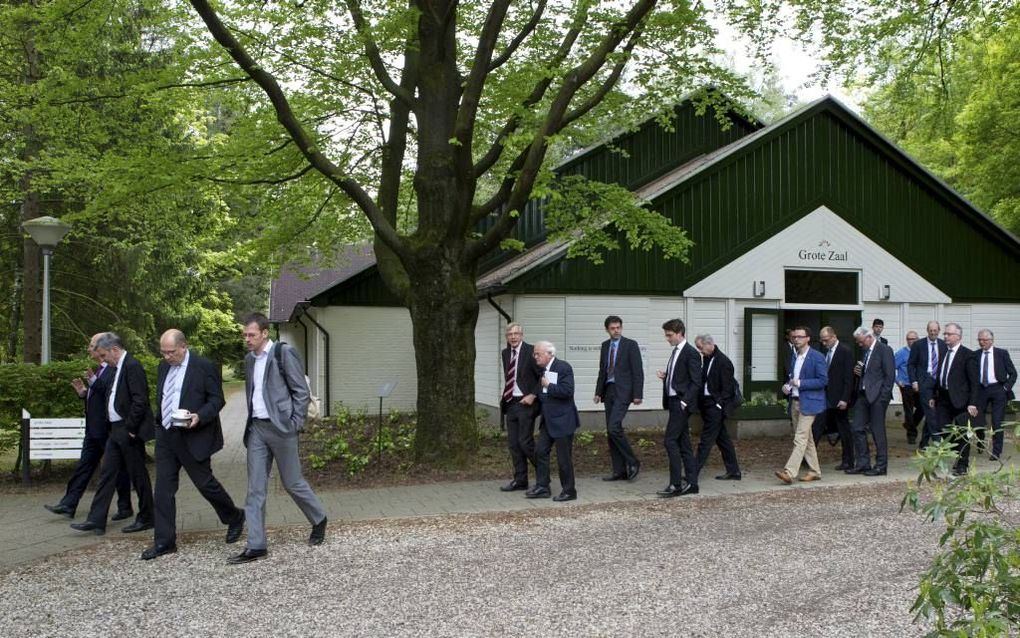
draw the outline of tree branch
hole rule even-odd
[[[310,163],[306,163],[305,167],[295,173],[281,178],[271,179],[243,180],[239,180],[211,177],[203,177],[202,179],[216,183],[230,184],[235,185],[278,185],[296,180],[306,174],[314,168]]]
[[[478,107],[488,73],[489,66],[493,51],[509,7],[510,0],[494,0],[491,5],[480,34],[472,66],[464,86],[454,128],[454,136],[459,142],[460,169],[467,175],[472,169],[472,140]]]
[[[416,102],[413,91],[409,91],[404,87],[395,83],[387,71],[379,49],[369,31],[369,27],[362,11],[359,0],[344,0],[358,33],[365,40],[365,52],[374,74],[386,90],[412,110],[416,109]]]
[[[167,90],[175,88],[205,88],[229,85],[248,82],[253,79],[249,77],[243,77],[192,83],[178,83],[155,86],[152,90]],[[105,94],[74,99],[50,101],[48,104],[52,106],[59,106],[71,104],[95,102],[108,99],[121,99],[133,96],[133,93],[119,93],[117,94]]]
[[[534,11],[530,20],[522,29],[511,41],[503,52],[495,59],[490,63],[489,68],[490,73],[496,70],[508,61],[527,37],[533,33],[540,21],[546,7],[547,0],[540,0]]]

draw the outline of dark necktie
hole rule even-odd
[[[947,350],[947,356],[943,363],[942,377],[941,382],[941,386],[946,389],[948,389],[948,379],[949,371],[954,353],[953,349]]]
[[[668,397],[668,390],[672,384],[673,371],[677,356],[679,351],[679,347],[674,347],[668,362],[667,367],[667,376],[666,380],[667,392]]]
[[[861,374],[861,389],[865,389],[864,381],[868,364],[873,348],[870,349],[865,352],[865,356],[863,362]]]
[[[614,373],[615,367],[616,358],[617,342],[613,340],[610,345],[609,357],[607,371],[607,376],[612,377]]]
[[[939,360],[937,342],[930,342],[930,374],[934,377],[937,373]]]
[[[503,401],[509,401],[513,396],[513,391],[515,383],[518,354],[517,348],[511,350],[511,355],[505,378],[505,383],[503,393]]]
[[[982,386],[987,387],[989,383],[988,365],[989,351],[983,351],[982,359],[981,382]]]

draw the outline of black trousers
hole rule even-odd
[[[979,412],[976,422],[983,431],[986,426],[986,411],[991,410],[992,433],[991,454],[995,456],[1002,456],[1004,441],[1004,431],[1002,427],[1007,401],[1007,394],[1004,386],[1000,382],[986,387],[980,387],[978,391],[977,407]]]
[[[563,437],[552,439],[544,425],[540,427],[536,445],[536,483],[539,487],[550,488],[550,453],[555,442],[561,491],[576,496],[572,458],[572,450],[573,434]]]
[[[156,545],[171,545],[176,543],[176,496],[179,486],[180,469],[183,468],[199,492],[212,506],[222,523],[226,525],[239,521],[244,511],[237,508],[229,495],[212,473],[211,459],[197,460],[187,447],[183,432],[176,427],[159,433],[155,453],[156,465],[154,539]]]
[[[951,435],[956,450],[959,455],[956,467],[965,470],[969,465],[970,445],[966,437],[961,434],[950,434],[950,428],[955,425],[965,427],[970,419],[965,407],[958,409],[953,406],[948,391],[938,387],[935,397],[936,424],[938,423],[938,433],[935,441]]]
[[[852,428],[854,447],[854,469],[865,470],[872,468],[868,440],[868,433],[874,439],[876,451],[874,468],[878,470],[887,470],[888,462],[888,448],[885,418],[889,401],[881,400],[872,403],[867,400],[862,391],[859,395],[854,410]]]
[[[816,446],[825,434],[831,432],[838,433],[841,446],[842,456],[841,464],[847,468],[855,468],[854,455],[854,442],[850,420],[850,409],[841,410],[837,408],[828,408],[817,416],[813,425],[812,432]]]
[[[734,445],[726,429],[725,416],[712,397],[701,397],[700,402],[700,411],[703,421],[703,426],[697,451],[697,473],[699,474],[706,464],[713,447],[718,446],[724,463],[726,474],[737,475],[741,474]],[[697,484],[696,478],[693,484]]]
[[[900,385],[899,387],[903,403],[904,421],[904,426],[907,431],[909,437],[916,437],[921,423],[925,416],[924,410],[918,394],[911,385]]]
[[[139,439],[130,437],[123,422],[111,423],[111,432],[106,444],[99,482],[87,519],[100,527],[105,528],[110,505],[115,489],[117,472],[122,465],[126,466],[132,484],[138,497],[138,508],[136,520],[146,523],[153,522],[153,497],[151,484],[144,460],[144,443]]]
[[[59,504],[75,511],[88,485],[96,471],[100,467],[107,440],[105,436],[104,438],[84,438],[79,460],[67,485],[65,493]],[[130,496],[130,480],[125,466],[121,465],[116,477],[116,487],[118,511],[132,511]]]
[[[937,398],[938,390],[931,379],[931,386],[919,385],[918,400],[921,406],[924,417],[924,427],[921,431],[921,439],[919,443],[919,448],[922,449],[927,445],[929,441],[936,440],[941,436],[943,424],[940,421],[937,407],[931,407],[928,400]]]
[[[506,409],[505,420],[508,446],[513,466],[515,482],[527,484],[528,480],[528,462],[536,466],[535,451],[534,425],[537,412],[537,400],[530,406],[522,404],[518,398],[513,398]]]
[[[608,383],[606,387],[603,402],[606,417],[607,437],[608,445],[611,458],[612,474],[618,476],[626,476],[630,467],[638,464],[638,460],[634,451],[623,428],[623,421],[629,409],[629,403],[618,399],[615,383]]]
[[[670,484],[676,487],[680,487],[685,475],[688,483],[695,486],[698,484],[698,467],[690,439],[689,418],[690,412],[682,408],[680,397],[668,397],[668,420],[665,432],[664,444],[669,462]]]

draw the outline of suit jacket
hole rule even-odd
[[[87,391],[83,400],[85,404],[85,437],[91,439],[106,439],[109,434],[109,424],[107,404],[108,400],[108,387],[112,382],[116,371],[110,366],[101,366],[96,371],[97,377]]]
[[[854,363],[852,350],[842,342],[838,342],[831,360],[828,364],[827,375],[828,379],[826,387],[826,407],[830,409],[836,408],[840,401],[844,401],[849,406],[852,400],[855,389],[855,378],[853,374]]]
[[[721,406],[725,417],[731,416],[738,406],[735,405],[736,383],[734,372],[734,367],[731,361],[717,346],[711,358],[704,359],[711,362],[703,387],[707,386],[708,393],[717,405]],[[705,394],[703,389],[700,394]]]
[[[948,392],[950,403],[954,411],[961,412],[971,405],[977,405],[977,394],[980,387],[979,383],[978,360],[970,349],[959,345],[948,372]],[[938,372],[938,381],[942,379],[948,356],[940,362]]]
[[[556,439],[571,435],[579,428],[579,416],[574,400],[574,378],[572,367],[565,361],[555,358],[550,363],[549,371],[556,373],[558,377],[556,383],[550,383],[543,392],[537,393],[540,401],[544,427],[551,438]]]
[[[310,401],[310,391],[305,381],[304,368],[295,349],[287,343],[273,343],[267,354],[263,387],[263,398],[270,420],[281,432],[287,434],[300,432],[304,426]],[[246,394],[248,413],[244,440],[246,441],[253,416],[252,397],[254,390],[254,376],[255,354],[249,351],[245,359],[246,381]],[[281,348],[283,371],[277,364],[274,349]]]
[[[617,349],[613,376],[614,380],[617,399],[629,403],[636,399],[643,399],[643,385],[644,381],[643,366],[639,346],[636,341],[621,336]],[[596,383],[595,393],[600,397],[604,397],[608,378],[608,362],[611,340],[607,339],[601,346],[599,371]]]
[[[219,413],[225,404],[220,373],[217,366],[210,360],[193,353],[189,353],[188,364],[181,387],[179,407],[199,415],[199,422],[196,427],[188,429],[180,429],[189,451],[196,460],[203,461],[209,458],[223,447],[223,436]],[[156,431],[157,446],[167,433],[163,425],[162,403],[165,383],[170,366],[163,360],[159,365],[157,374]]]
[[[804,415],[818,415],[826,409],[826,398],[825,391],[828,380],[828,373],[825,358],[820,352],[809,347],[800,371],[798,392],[800,403],[800,412]],[[797,357],[791,356],[788,366],[790,370],[786,382],[792,381]]]
[[[691,413],[698,413],[698,395],[703,391],[702,372],[702,365],[700,353],[687,341],[674,361],[671,383],[676,394],[687,406],[687,410]],[[670,380],[669,370],[666,370],[666,376],[663,380],[663,396],[662,400],[663,408],[668,410],[669,396],[667,384]]]
[[[149,401],[149,394],[146,375],[143,365],[129,353],[124,353],[118,365],[120,373],[117,383],[114,405],[115,410],[122,418],[128,432],[145,441],[151,440],[154,435],[152,410]],[[106,374],[115,373],[115,370],[108,370]],[[112,387],[113,378],[109,381]]]
[[[1002,384],[1007,393],[1011,393],[1014,385],[1017,379],[1017,371],[1008,351],[997,347],[993,347],[994,369],[997,381]],[[979,350],[974,353],[977,361],[979,375],[978,379],[980,384],[980,377],[982,350]]]
[[[523,341],[519,347],[518,359],[516,371],[516,381],[524,395],[533,394],[538,395],[541,391],[541,379],[543,371],[534,360],[533,354],[534,350],[532,345]],[[501,377],[505,383],[506,373],[510,363],[511,350],[509,346],[501,351],[501,356],[503,377]],[[507,403],[503,401],[501,395],[500,400],[501,414],[506,411]],[[532,405],[538,410],[539,406],[537,402]],[[500,390],[501,394],[503,387],[501,384]]]
[[[876,340],[873,346],[872,352],[862,373],[865,399],[870,403],[885,402],[891,401],[892,395],[892,389],[895,384],[896,367],[893,351],[888,345]]]
[[[929,340],[925,337],[914,342],[911,349],[907,365],[908,376],[911,383],[918,383],[918,388],[921,400],[926,401],[931,397],[936,384],[935,380],[930,374],[930,364],[929,360],[930,354]],[[937,339],[939,362],[943,361],[948,348],[943,339]]]

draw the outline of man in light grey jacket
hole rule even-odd
[[[310,392],[306,383],[302,365],[295,350],[285,343],[275,344],[268,336],[269,321],[264,314],[256,313],[244,319],[244,337],[249,352],[245,360],[248,417],[244,438],[247,449],[248,488],[245,512],[248,528],[247,546],[243,552],[228,559],[231,564],[246,563],[263,558],[268,554],[265,527],[265,509],[269,471],[274,457],[284,487],[312,525],[309,545],[317,545],[323,543],[327,521],[323,505],[303,476],[298,451],[298,434],[303,428],[310,400]]]

